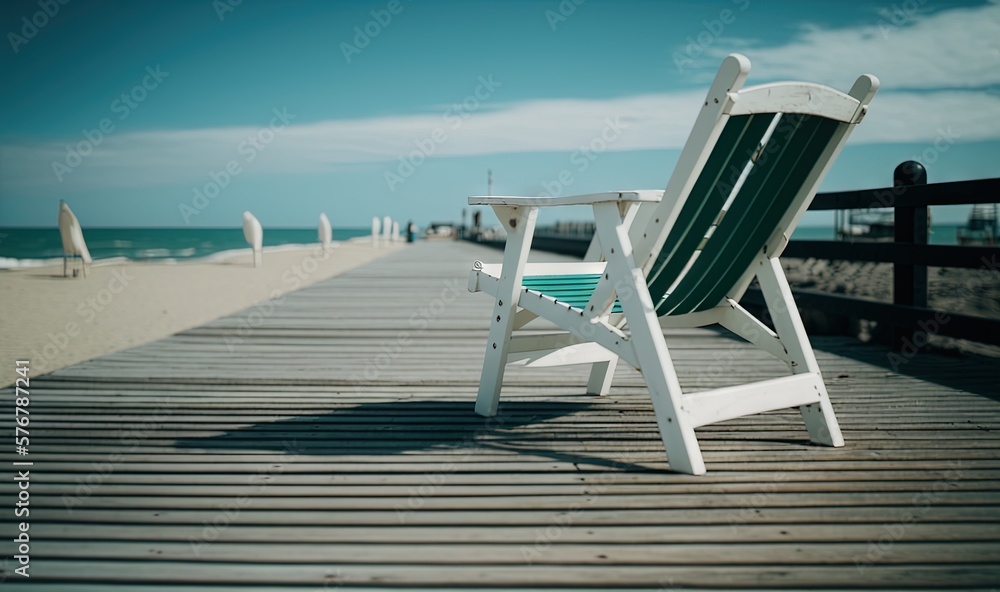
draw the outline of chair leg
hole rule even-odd
[[[587,386],[587,394],[590,394],[603,396],[609,393],[610,388],[618,361],[617,357],[612,360],[593,364],[591,370]]]
[[[703,475],[706,470],[694,429],[687,421],[687,416],[680,407],[682,395],[682,390],[673,368],[672,360],[666,347],[665,340],[654,315],[649,324],[649,328],[632,326],[632,335],[637,351],[655,351],[655,360],[648,356],[645,361],[639,353],[643,374],[648,386],[657,422],[665,448],[671,470],[692,475]]]
[[[510,338],[516,322],[517,300],[537,218],[537,208],[526,208],[494,206],[494,210],[507,232],[507,242],[505,247],[502,270],[490,323],[491,323],[475,410],[477,414],[488,417],[495,416],[498,410],[499,398],[510,345]]]
[[[838,447],[844,445],[844,440],[824,383],[821,372],[778,258],[764,258],[757,276],[777,334],[788,353],[794,374],[813,373],[819,377],[821,402],[799,408],[812,442],[823,445]]]
[[[654,313],[645,314],[645,323],[632,324],[632,337],[639,357],[643,375],[647,383],[662,440],[664,444],[671,470],[682,473],[700,475],[707,472],[693,426],[689,424],[687,415],[681,408],[682,390],[678,380],[660,327]]]
[[[513,295],[500,297],[494,307],[491,324],[477,397],[475,410],[477,414],[487,417],[491,417],[497,414],[500,393],[508,355],[508,347],[514,323],[514,315],[510,313],[505,305]]]
[[[681,406],[683,394],[642,271],[635,263],[627,233],[615,204],[598,204],[594,206],[597,229],[609,263],[607,269],[615,283],[617,295],[631,331],[630,339],[650,393],[655,414],[670,466],[673,471],[696,475],[704,474],[706,470],[694,429]]]
[[[799,408],[812,443],[835,447],[844,446],[845,442],[824,385],[821,394],[821,402]]]

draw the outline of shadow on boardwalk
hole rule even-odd
[[[914,353],[898,353],[885,346],[864,343],[849,337],[817,337],[812,340],[816,349],[883,369],[888,374],[896,374],[948,388],[980,395],[1000,402],[1000,360],[973,355],[965,355],[949,350],[922,351]]]
[[[464,451],[498,450],[540,455],[566,463],[583,463],[626,471],[645,471],[650,469],[637,464],[604,458],[600,456],[558,452],[544,446],[551,443],[554,437],[574,442],[599,437],[602,441],[615,440],[632,441],[646,448],[649,439],[639,438],[624,429],[614,434],[556,433],[545,428],[545,422],[588,410],[593,406],[586,403],[505,401],[496,417],[484,418],[474,414],[471,403],[456,401],[415,400],[411,401],[377,402],[345,405],[328,413],[262,422],[229,431],[222,435],[178,440],[177,447],[206,451],[223,450],[269,451],[311,455],[396,455],[415,452],[442,451],[460,454]]]

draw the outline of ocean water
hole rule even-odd
[[[961,225],[949,225],[941,224],[931,226],[928,239],[929,244],[940,245],[958,245],[957,235],[958,229],[962,227]],[[831,226],[827,227],[811,226],[800,226],[793,232],[792,240],[835,240],[835,229]]]
[[[83,231],[88,248],[94,260],[122,258],[137,261],[177,261],[204,258],[235,250],[248,248],[241,228],[189,228],[88,228]],[[41,265],[62,259],[62,245],[58,228],[0,228],[0,269]],[[286,245],[318,244],[317,228],[273,228],[264,230],[263,244],[265,248]],[[370,228],[335,228],[333,232],[333,240],[338,242],[369,235]]]

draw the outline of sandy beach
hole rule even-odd
[[[7,385],[15,381],[15,360],[30,360],[33,377],[112,352],[143,344],[196,326],[348,271],[403,247],[402,242],[373,248],[368,239],[339,243],[325,253],[319,245],[297,249],[281,248],[265,252],[261,268],[253,269],[250,250],[223,259],[176,263],[98,262],[89,270],[87,278],[63,278],[61,265],[0,272],[0,302],[4,303],[0,317],[0,384]]]

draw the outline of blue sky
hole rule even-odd
[[[67,199],[84,226],[239,226],[243,210],[252,210],[266,227],[311,227],[323,210],[335,226],[366,226],[374,214],[418,221],[457,220],[468,195],[486,193],[486,169],[493,169],[496,194],[534,195],[664,187],[715,68],[727,52],[745,52],[754,64],[748,84],[791,78],[823,83],[846,90],[860,73],[871,72],[882,80],[882,89],[821,190],[851,189],[889,185],[893,166],[912,157],[926,162],[931,182],[998,176],[1000,133],[1000,2],[796,2],[729,0],[695,2],[584,0],[467,2],[422,0],[348,1],[198,0],[101,2],[36,0],[2,2],[0,18],[6,43],[0,49],[0,78],[6,82],[0,110],[0,226],[54,226],[59,199]],[[935,222],[962,221],[964,208],[935,211]],[[549,212],[543,220],[586,218],[587,210]],[[613,138],[600,150],[580,151],[602,135]],[[823,224],[831,217],[813,213],[804,224]],[[556,182],[565,170],[573,182]]]

